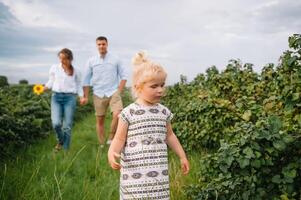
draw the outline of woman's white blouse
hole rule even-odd
[[[80,74],[78,70],[74,68],[74,72],[72,76],[66,74],[62,66],[62,64],[58,64],[51,66],[51,67],[49,71],[49,79],[45,86],[55,92],[69,93],[73,93],[77,94],[82,97],[83,95],[83,91],[81,78]]]

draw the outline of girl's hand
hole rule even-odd
[[[112,169],[117,170],[119,170],[121,167],[121,165],[115,160],[118,159],[120,158],[120,154],[118,154],[115,152],[111,152],[109,155],[109,162],[112,168]]]
[[[188,174],[190,169],[189,162],[187,159],[188,158],[182,158],[181,160],[180,158],[182,172],[185,176],[186,175]]]

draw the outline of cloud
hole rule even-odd
[[[0,2],[0,24],[2,25],[16,23],[17,21],[17,19],[13,16],[9,10],[9,7],[5,5]]]
[[[120,1],[116,0],[108,1],[99,0],[83,1],[75,1],[19,0],[0,0],[0,59],[6,62],[6,65],[0,63],[1,71],[17,80],[16,74],[12,75],[14,66],[32,65],[33,69],[25,68],[33,73],[38,69],[44,69],[40,73],[47,75],[48,65],[58,62],[56,54],[62,47],[67,47],[73,50],[75,55],[75,65],[81,69],[88,57],[96,53],[95,38],[100,35],[106,35],[109,40],[109,49],[120,56],[127,67],[131,70],[130,63],[131,58],[138,50],[147,50],[151,58],[163,65],[169,73],[169,83],[173,83],[179,80],[180,73],[186,75],[191,79],[201,72],[205,72],[206,68],[215,65],[221,70],[225,67],[228,61],[233,58],[239,58],[244,62],[250,62],[255,64],[255,68],[258,72],[264,64],[277,61],[282,52],[287,48],[287,38],[291,33],[301,32],[300,2],[290,0],[246,0],[242,1],[236,0],[223,1],[213,0],[209,1],[201,0],[176,0],[152,1],[128,0]],[[45,77],[41,76],[40,81],[44,81]],[[8,70],[8,65],[12,70]],[[32,78],[29,74],[28,79]]]
[[[9,83],[15,83],[22,79],[27,79],[31,83],[44,83],[47,78],[48,74],[47,72],[51,63],[32,63],[34,62],[28,63],[24,63],[16,62],[10,61],[12,62],[2,62],[1,60],[0,64],[1,68],[1,73],[8,74],[9,76]]]
[[[52,11],[52,9],[45,4],[41,4],[40,1],[34,0],[35,1],[13,0],[3,0],[3,4],[9,7],[10,11],[14,16],[23,26],[30,27],[49,27],[67,29],[71,29],[76,28],[71,25],[71,24],[66,21],[60,16],[59,16]]]
[[[284,32],[290,34],[293,30],[297,31],[301,31],[301,11],[300,13],[301,7],[301,1],[286,0],[288,1],[273,1],[264,3],[253,10],[254,21],[256,21],[259,26],[259,30],[269,33],[275,33]]]
[[[15,2],[7,2],[7,4],[0,2],[0,56],[1,60],[0,64],[1,74],[8,76],[10,82],[19,82],[17,81],[24,78],[32,81],[43,82],[47,79],[48,70],[53,63],[57,62],[57,52],[63,47],[71,48],[75,54],[82,52],[81,54],[91,54],[91,51],[86,52],[88,48],[86,44],[86,35],[75,30],[57,26],[49,25],[51,26],[32,26],[20,20],[16,17],[21,15],[11,11],[20,5],[14,1]],[[78,34],[66,34],[66,32],[75,32]],[[21,2],[24,4],[30,4],[33,2]],[[28,12],[28,8],[24,6],[25,11]],[[30,10],[33,12],[35,7]]]

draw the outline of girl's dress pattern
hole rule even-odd
[[[128,130],[126,143],[121,153],[121,159],[120,194],[120,199],[124,200],[133,199],[163,199],[165,200],[170,198],[169,186],[168,163],[168,154],[166,141],[167,131],[166,124],[172,119],[173,115],[168,108],[159,103],[151,106],[139,105],[141,104],[133,103],[122,110],[119,117],[128,124]]]

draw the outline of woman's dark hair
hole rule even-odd
[[[72,61],[73,59],[73,54],[71,50],[67,48],[64,48],[58,52],[58,57],[60,54],[64,54],[67,58],[68,60]],[[69,72],[65,72],[69,75],[72,76],[73,74],[74,69],[71,63],[70,67]]]
[[[107,38],[104,36],[100,36],[96,38],[96,41],[105,40],[107,42],[108,42]]]
[[[73,54],[71,50],[67,48],[63,48],[63,49],[59,51],[58,55],[63,54],[67,57],[68,60],[72,61],[73,59]]]

